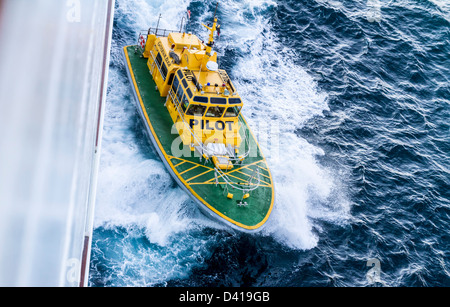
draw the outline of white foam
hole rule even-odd
[[[326,95],[319,91],[313,78],[300,66],[295,63],[295,52],[280,45],[275,34],[271,32],[267,12],[276,4],[272,1],[235,1],[228,0],[220,2],[222,36],[217,46],[222,54],[225,47],[238,49],[245,56],[239,59],[230,72],[234,77],[234,82],[245,102],[243,113],[256,135],[264,140],[266,130],[270,132],[270,139],[260,142],[268,161],[275,181],[276,201],[272,215],[263,234],[272,236],[289,247],[307,250],[317,245],[318,239],[311,218],[337,221],[344,220],[348,213],[348,208],[343,197],[336,193],[339,185],[332,173],[317,162],[316,157],[325,153],[294,133],[314,116],[319,116],[328,108]],[[181,188],[175,187],[166,169],[156,156],[150,158],[148,153],[141,152],[141,148],[134,136],[134,120],[138,120],[128,81],[116,67],[110,71],[110,86],[105,120],[103,145],[95,223],[96,227],[123,227],[131,229],[136,226],[143,230],[150,242],[162,246],[175,245],[179,234],[198,227],[222,228],[219,224],[201,215]],[[180,17],[187,8],[188,1],[179,2],[139,0],[139,1],[118,1],[119,26],[143,29],[156,24],[159,12],[164,13],[160,25],[167,28],[177,28]],[[337,196],[332,207],[322,205]],[[204,12],[205,16],[210,16],[212,12]],[[199,18],[204,23],[206,18]]]
[[[274,5],[271,1],[245,2],[238,14],[233,14],[242,2],[225,1],[221,6],[227,17],[226,23],[232,23],[234,27],[222,28],[221,44],[225,44],[229,48],[237,48],[244,57],[240,58],[232,69],[233,80],[241,96],[245,102],[243,113],[259,140],[272,172],[275,184],[276,198],[273,213],[266,226],[264,233],[270,235],[292,248],[309,249],[317,245],[318,240],[311,217],[325,220],[341,221],[347,219],[349,206],[340,192],[334,174],[318,163],[316,157],[325,154],[322,150],[296,135],[295,131],[304,126],[313,116],[321,116],[324,110],[328,110],[326,95],[319,91],[313,78],[300,66],[295,63],[296,54],[279,43],[275,34],[271,32],[266,12]],[[327,204],[336,197],[331,207]]]
[[[161,161],[153,153],[147,144],[146,152],[142,152],[141,140],[136,140],[134,130],[136,125],[135,121],[140,121],[137,115],[129,82],[122,72],[115,65],[111,70],[109,80],[109,87],[104,126],[103,148],[101,160],[98,188],[95,222],[95,227],[121,227],[130,228],[137,227],[144,230],[150,242],[163,246],[169,244],[171,235],[195,226],[198,213],[186,194],[178,187],[174,187],[174,183]],[[145,29],[157,22],[158,12],[164,13],[160,23],[161,27],[175,28],[177,20],[182,20],[177,16],[187,8],[187,1],[174,5],[168,1],[117,1],[118,26],[134,29]],[[122,60],[115,57],[115,61]]]
[[[109,254],[105,260],[113,276],[109,277],[113,283],[122,286],[151,286],[173,279],[185,277],[192,267],[201,264],[201,260],[208,251],[206,242],[215,238],[205,237],[198,231],[205,227],[220,228],[224,227],[202,215],[196,206],[182,189],[177,186],[159,159],[144,140],[136,139],[136,127],[144,128],[138,115],[129,82],[120,65],[113,65],[110,70],[108,94],[105,118],[95,217],[95,227],[114,230],[125,229],[126,237],[117,241],[113,238],[101,239],[93,244],[93,252],[100,257],[105,253]],[[158,14],[163,13],[159,27],[173,29],[179,27],[180,16],[187,8],[187,1],[174,3],[170,1],[117,1],[117,26],[138,31],[156,25]],[[113,64],[121,64],[120,50],[113,50],[112,58]],[[144,235],[151,245],[141,244],[136,245],[136,240],[141,240]],[[113,42],[113,46],[120,49],[122,42]]]
[[[441,15],[448,21],[450,21],[450,2],[447,0],[430,0],[431,2],[437,6],[440,10],[439,14],[443,14]]]
[[[126,27],[136,31],[148,29],[150,27],[155,27],[159,20],[159,28],[174,30],[178,29],[181,24],[181,20],[187,11],[190,0],[180,0],[175,2],[170,0],[136,0],[132,1],[117,1],[116,15],[119,16],[118,21],[123,23]],[[161,19],[158,18],[161,13]]]

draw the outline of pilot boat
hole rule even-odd
[[[164,29],[152,28],[140,33],[137,44],[123,47],[123,54],[129,79],[134,93],[137,108],[151,142],[168,171],[179,185],[194,201],[204,214],[218,220],[235,229],[245,232],[255,232],[261,229],[268,219],[272,211],[274,203],[274,184],[270,170],[257,141],[242,113],[243,102],[227,72],[219,67],[217,60],[217,54],[213,49],[215,33],[219,30],[218,19],[214,16],[213,25],[202,25],[209,30],[209,38],[206,44],[195,35],[181,31],[172,31]]]

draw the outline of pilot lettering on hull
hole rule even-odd
[[[209,130],[216,130],[221,131],[225,130],[226,126],[228,126],[228,130],[232,131],[233,129],[233,121],[230,121],[224,122],[220,120],[216,121],[215,122],[210,124],[210,120],[201,120],[201,121],[197,119],[190,119],[189,126],[190,124],[191,129],[194,129],[194,126],[201,124],[201,129],[204,130],[204,129]],[[210,125],[214,125],[213,127]]]

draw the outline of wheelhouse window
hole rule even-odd
[[[171,73],[169,77],[168,84],[169,86],[172,85],[174,78],[175,74],[173,73]]]
[[[168,72],[166,64],[163,61],[162,65],[161,70],[162,77],[164,81],[166,80],[167,72]]]
[[[162,61],[162,57],[160,53],[159,52],[155,60],[158,68],[161,73],[163,80],[165,81],[167,74],[167,68],[166,64]]]
[[[161,68],[162,58],[162,57],[160,53],[158,53],[156,57],[156,62],[159,68],[160,66]]]
[[[177,95],[178,99],[178,100],[180,103],[184,101],[185,97],[186,97],[181,87],[181,86],[180,84]]]
[[[177,92],[178,86],[179,86],[179,82],[177,77],[175,77],[173,83],[172,89],[174,94],[178,93]]]
[[[242,107],[239,106],[235,107],[231,107],[227,108],[226,112],[225,113],[224,117],[237,117],[239,115],[241,108]]]
[[[179,69],[177,73],[180,80],[184,78],[184,75],[181,69],[180,70]]]
[[[228,100],[229,104],[239,104],[241,103],[241,99],[239,98],[229,98]]]
[[[214,117],[218,118],[222,117],[223,113],[224,113],[225,109],[224,107],[212,106],[213,107],[209,107],[209,109],[207,111],[205,116],[208,117]]]
[[[212,104],[226,104],[227,102],[226,98],[213,97],[212,96],[210,100]]]
[[[187,95],[188,93],[189,98],[192,98],[193,95],[191,90],[190,89],[189,87],[186,91]]]
[[[183,94],[183,89],[181,83],[180,83],[177,89],[177,95],[180,100]]]
[[[179,102],[181,102],[183,101],[182,97],[183,98],[184,93],[177,77],[175,77],[173,82],[172,89],[172,90],[174,94],[178,99]],[[175,101],[173,102],[177,104],[177,102]]]
[[[189,108],[186,113],[186,115],[195,116],[203,116],[205,112],[207,107],[202,105],[192,104],[189,107]]]
[[[180,103],[183,101],[185,96],[183,88],[181,84],[181,83],[178,82],[178,80],[177,80],[177,84],[179,84],[177,88],[177,90],[176,94]],[[179,78],[175,78],[177,79]]]
[[[181,106],[183,110],[183,112],[187,112],[186,111],[189,105],[189,101],[185,95],[184,98],[181,104]]]
[[[194,102],[207,103],[208,103],[209,100],[208,97],[199,96],[195,96],[193,99]]]

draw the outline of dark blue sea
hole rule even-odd
[[[259,140],[275,180],[276,198],[273,212],[262,232],[252,235],[235,232],[202,215],[194,203],[177,185],[154,152],[139,118],[121,54],[122,46],[136,44],[139,32],[155,26],[161,13],[160,27],[177,30],[188,9],[192,17],[186,29],[206,40],[208,33],[201,23],[212,22],[216,1],[117,0],[114,28],[91,261],[89,285],[95,287],[142,286],[277,286],[435,287],[450,286],[450,2],[445,0],[220,0],[217,14],[222,30],[215,46],[221,68],[227,70],[245,103],[243,113]]]

